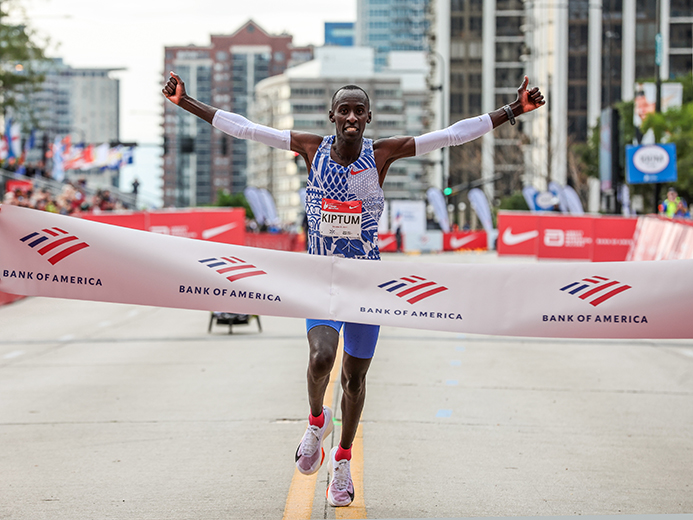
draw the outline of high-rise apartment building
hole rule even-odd
[[[334,125],[329,122],[328,115],[333,93],[345,84],[356,84],[365,89],[370,96],[373,119],[366,129],[365,136],[372,139],[401,135],[419,135],[424,132],[425,104],[428,93],[426,83],[427,66],[424,52],[396,52],[390,59],[390,68],[380,74],[373,71],[373,49],[360,47],[323,47],[316,50],[316,59],[263,81],[257,85],[253,120],[276,128],[302,131],[325,135],[334,134]],[[278,150],[256,143],[250,143],[251,164],[249,170],[249,184],[269,190],[274,196],[279,216],[283,222],[299,222],[303,209],[299,195],[300,190],[305,187],[308,173],[303,159],[288,151]],[[422,199],[427,186],[426,170],[429,159],[425,156],[395,162],[389,170],[387,179],[383,187],[386,199]]]
[[[481,181],[489,198],[510,193],[528,184],[544,190],[550,180],[566,185],[571,143],[585,141],[603,109],[621,100],[633,100],[634,82],[654,78],[658,72],[663,81],[690,73],[693,65],[693,3],[689,0],[628,0],[547,2],[514,0],[432,0],[430,33],[432,70],[430,84],[443,87],[434,93],[430,108],[436,116],[436,126],[495,109],[513,100],[524,73],[528,75],[532,85],[539,85],[548,101],[546,107],[519,119],[515,127],[505,125],[476,142],[450,149],[449,172],[451,185],[466,185]],[[659,31],[661,38],[662,59],[659,69],[655,64],[655,37]]]
[[[372,47],[375,51],[375,71],[381,71],[387,66],[387,56],[390,51],[417,51],[426,50],[428,46],[426,33],[427,23],[426,9],[430,0],[357,0],[357,15],[355,41],[356,45]]]
[[[56,138],[72,137],[72,141],[93,144],[109,143],[118,141],[120,125],[119,80],[111,74],[119,69],[85,68],[74,68],[64,63],[61,58],[55,58],[38,66],[45,79],[40,89],[29,96],[28,110],[11,115],[21,121],[24,131],[37,130],[37,141],[41,143],[44,135],[49,143]]]
[[[223,109],[247,116],[250,102],[253,98],[255,85],[262,80],[281,73],[289,66],[310,59],[313,49],[293,47],[291,35],[270,35],[250,20],[231,35],[212,35],[210,46],[165,47],[165,71],[174,70],[182,77],[189,93],[201,101]],[[228,190],[234,193],[242,192],[246,185],[248,154],[246,141],[234,139],[212,128],[206,123],[169,103],[164,103],[164,205],[191,206],[213,202],[218,190]]]

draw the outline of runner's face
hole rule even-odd
[[[365,130],[366,126],[371,120],[371,114],[369,108],[368,100],[365,94],[359,90],[342,90],[338,92],[329,115],[330,121],[335,123],[336,133],[340,138],[350,139],[361,139]]]

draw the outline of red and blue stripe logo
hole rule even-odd
[[[570,284],[563,287],[560,290],[572,295],[576,295],[581,299],[586,301],[595,307],[621,293],[630,289],[632,287],[618,281],[599,276],[592,276]]]
[[[414,304],[441,292],[448,290],[448,288],[419,276],[413,275],[391,280],[382,284],[378,285],[378,287],[395,294],[396,296],[406,299],[407,303]]]
[[[230,274],[226,277],[230,282],[249,277],[263,275],[267,273],[253,265],[235,256],[228,257],[209,258],[198,261],[208,267],[214,269],[220,274]]]
[[[52,227],[28,234],[19,240],[35,250],[41,255],[45,256],[50,263],[54,265],[69,256],[89,246],[86,242],[80,242],[79,238],[60,228],[56,227]]]

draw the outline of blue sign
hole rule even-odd
[[[626,145],[626,179],[628,184],[659,183],[664,183],[675,182],[677,178],[676,145],[671,143],[666,144],[644,145],[635,146],[633,145]]]

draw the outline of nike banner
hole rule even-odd
[[[637,222],[635,218],[588,215],[563,215],[553,212],[539,213],[500,211],[498,215],[498,255],[527,255],[539,258],[585,260],[596,262],[613,261],[623,261],[627,259],[628,253],[633,244],[633,239]]]
[[[500,335],[590,338],[692,338],[693,326],[689,309],[693,302],[693,260],[655,262],[514,264],[437,264],[355,260],[267,250],[144,232],[13,206],[0,207],[0,291],[15,294],[290,317],[326,319],[420,329]]]

